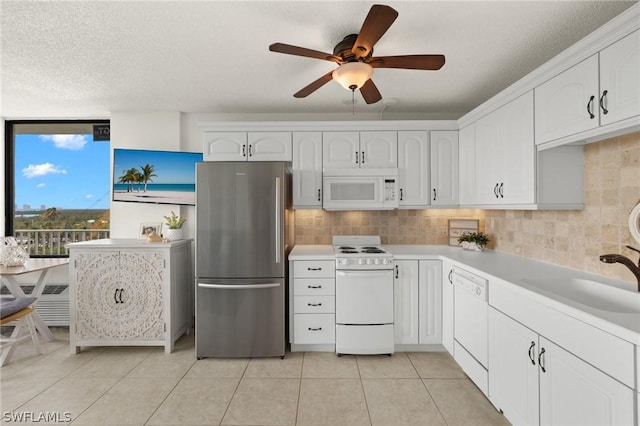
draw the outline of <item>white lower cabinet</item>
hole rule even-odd
[[[158,345],[165,346],[165,352],[171,352],[175,341],[190,327],[189,289],[192,283],[191,270],[190,241],[184,240],[158,247],[143,241],[97,240],[93,242],[76,243],[69,245],[70,255],[69,279],[70,285],[70,344],[72,353],[78,353],[81,346],[105,346]]]
[[[452,277],[453,269],[453,264],[445,259],[442,263],[442,343],[445,348],[450,354],[454,354],[454,290]]]
[[[291,274],[289,294],[290,318],[290,342],[292,351],[333,351],[335,344],[335,265],[333,260],[304,260],[299,261],[290,261],[290,270]]]
[[[394,335],[396,344],[418,344],[419,340],[418,330],[419,318],[418,310],[419,300],[418,294],[419,288],[419,260],[396,260],[394,263]]]
[[[495,309],[489,308],[489,398],[514,425],[609,425],[634,424],[634,391],[568,351]]]
[[[394,317],[395,345],[432,344],[442,344],[442,262],[438,260],[395,260],[394,265]]]

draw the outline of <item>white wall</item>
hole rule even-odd
[[[176,151],[181,150],[180,132],[181,116],[180,112],[112,112],[110,120],[111,130],[111,148],[121,148],[159,150]],[[140,222],[164,222],[163,217],[173,210],[179,215],[183,214],[181,209],[194,209],[190,206],[183,206],[161,205],[112,201],[110,206],[111,238],[137,238]],[[110,162],[113,164],[113,154]]]

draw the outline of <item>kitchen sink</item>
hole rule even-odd
[[[544,293],[549,293],[604,311],[623,313],[640,314],[640,293],[633,291],[615,287],[599,282],[586,279],[577,278],[563,279],[541,278],[522,279],[526,284]]]

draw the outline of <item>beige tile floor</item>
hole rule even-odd
[[[173,354],[164,354],[162,348],[129,347],[87,348],[78,355],[70,355],[67,328],[53,328],[57,340],[44,344],[44,354],[37,356],[30,342],[18,347],[10,363],[0,369],[0,416],[3,424],[13,424],[16,416],[31,416],[33,425],[52,424],[56,420],[73,425],[408,425],[508,425],[507,421],[489,402],[446,353],[397,353],[392,356],[337,356],[332,353],[288,353],[285,359],[195,359],[193,334],[181,337]],[[54,416],[45,422],[40,415]]]

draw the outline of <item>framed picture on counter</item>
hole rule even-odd
[[[162,222],[143,222],[140,224],[140,228],[138,236],[139,239],[146,239],[148,236],[148,234],[155,231],[156,234],[160,236],[162,228]]]

